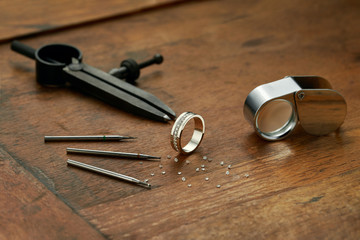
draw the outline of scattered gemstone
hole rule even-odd
[[[186,164],[189,164],[191,162],[188,160],[186,160]]]
[[[153,176],[156,174],[152,173],[149,175]]]
[[[243,175],[247,178],[249,177],[249,174],[247,174]]]
[[[198,168],[196,168],[196,172],[199,172],[200,169]]]
[[[182,181],[185,182],[186,180],[186,178],[184,177],[182,177]]]
[[[181,175],[182,173],[183,172],[178,172],[178,175]]]
[[[208,158],[208,162],[212,162],[212,158]]]
[[[186,185],[190,188],[192,185],[190,184]]]
[[[159,168],[162,169],[163,167],[162,163],[161,165],[160,163]]]
[[[219,188],[222,186],[220,185],[215,186],[218,188]]]
[[[223,160],[222,162],[221,160],[220,165],[223,166],[224,164]]]
[[[145,183],[149,183],[147,182],[150,180],[146,179],[144,181]]]
[[[205,168],[201,168],[202,172],[203,171],[207,170]]]
[[[229,175],[231,173],[228,171],[226,171],[226,175]]]
[[[163,170],[162,175],[165,175],[167,173],[164,171]]]
[[[203,164],[200,166],[203,168],[206,166]]]
[[[231,169],[231,165],[227,165],[229,166],[226,168]]]
[[[208,181],[210,179],[207,177],[206,176],[205,181]]]
[[[179,161],[178,158],[174,158],[174,162],[178,162]]]
[[[140,165],[144,164],[142,163],[144,162],[139,162]]]
[[[171,159],[171,155],[167,155],[167,158],[170,159]]]
[[[204,155],[203,160],[207,160],[208,158],[209,157],[205,156]]]

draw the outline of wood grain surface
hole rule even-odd
[[[0,45],[1,87],[1,157],[0,238],[7,239],[38,239],[38,235],[50,239],[86,238],[129,239],[360,239],[360,233],[360,44],[360,4],[356,1],[305,1],[228,0],[224,1],[192,1],[86,25],[30,37],[22,41],[36,48],[49,43],[60,42],[76,46],[83,52],[84,62],[107,72],[118,65],[122,60],[130,57],[140,61],[160,52],[165,57],[164,64],[143,69],[137,86],[159,97],[179,115],[186,110],[203,115],[206,123],[205,139],[196,152],[186,157],[176,155],[168,142],[172,123],[166,124],[145,119],[122,111],[69,88],[46,88],[36,83],[34,62],[11,51],[9,42]],[[343,95],[347,103],[347,116],[341,128],[327,136],[317,137],[306,134],[300,127],[287,139],[276,142],[268,142],[260,139],[243,116],[243,104],[248,93],[259,85],[280,79],[288,75],[318,75],[327,79],[335,89]],[[162,157],[161,163],[145,161],[121,160],[114,158],[66,155],[65,147],[73,147],[145,153]],[[154,188],[150,190],[67,166],[66,158],[81,161],[141,179],[148,179]],[[138,137],[133,141],[109,143],[43,143],[44,135],[90,135],[94,134],[118,134]],[[205,171],[196,171],[204,163]],[[203,160],[204,155],[212,161]],[[181,160],[174,163],[174,157]]]
[[[1,24],[0,29],[0,42],[15,38],[42,32],[52,31],[59,29],[96,21],[107,18],[117,17],[136,13],[153,8],[161,7],[176,2],[180,0],[122,0],[120,1],[108,0],[103,4],[97,0],[78,1],[64,0],[49,1],[43,0],[26,1],[22,0],[0,1],[0,10],[1,8],[0,20]]]
[[[101,233],[94,229],[70,208],[60,199],[46,189],[43,184],[30,174],[2,149],[0,149],[0,182],[1,180],[0,189],[1,193],[0,198],[1,215],[0,216],[0,239],[75,239],[79,238],[98,239],[104,238]]]

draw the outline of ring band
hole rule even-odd
[[[173,149],[182,154],[189,154],[196,150],[198,146],[199,146],[203,138],[205,131],[205,124],[204,120],[200,115],[190,112],[184,112],[177,118],[172,128],[171,132],[170,141],[173,148]],[[192,136],[190,140],[185,146],[186,147],[182,147],[181,141],[182,133],[186,125],[191,119],[194,119],[195,125],[194,131]]]

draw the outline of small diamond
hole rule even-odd
[[[182,173],[183,172],[178,172],[178,175],[181,175]]]
[[[167,173],[164,171],[163,170],[162,175],[165,175]]]
[[[205,156],[204,155],[203,160],[207,160],[208,158],[209,157]]]
[[[200,166],[203,168],[206,166],[203,164]]]
[[[186,178],[184,177],[182,177],[182,181],[185,182],[186,180]]]
[[[229,166],[226,168],[231,169],[231,165],[227,165]]]
[[[207,170],[205,168],[201,168],[202,172],[203,171]]]
[[[191,162],[188,160],[186,160],[186,164],[189,164]]]
[[[220,165],[223,166],[224,164],[223,160],[222,162],[221,160]]]
[[[208,162],[211,162],[213,160],[210,158],[208,158]]]
[[[190,184],[186,185],[190,188],[192,185]]]
[[[178,158],[174,158],[174,162],[178,162],[179,161]]]
[[[222,186],[220,185],[215,186],[218,188],[219,188]]]
[[[147,182],[150,180],[146,179],[144,181],[145,183],[149,183]]]
[[[198,168],[196,168],[196,172],[199,172],[200,169]]]
[[[171,155],[167,155],[167,158],[170,159],[171,159]]]
[[[229,175],[231,173],[228,171],[226,171],[226,175]]]
[[[144,164],[142,163],[144,162],[139,162],[140,165]]]
[[[162,163],[161,165],[160,163],[159,168],[162,169],[163,167]]]
[[[149,175],[153,176],[156,174],[152,173]]]
[[[249,177],[249,174],[247,174],[243,175],[247,178]]]
[[[206,176],[205,181],[208,181],[210,179],[207,177]]]

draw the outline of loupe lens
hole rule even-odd
[[[297,117],[292,103],[286,100],[281,99],[277,99],[269,102],[265,104],[259,111],[256,118],[256,128],[259,133],[265,138],[269,140],[277,140],[284,137],[293,130],[296,125],[297,121]]]

